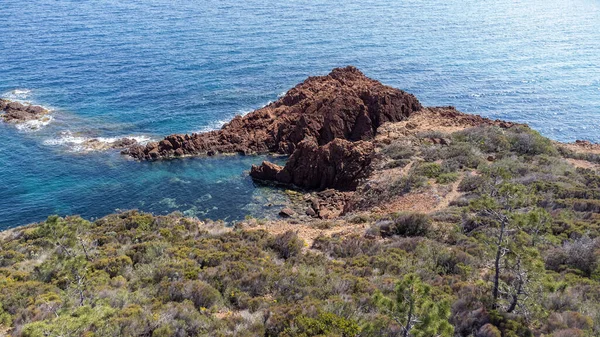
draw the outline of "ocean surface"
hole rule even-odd
[[[426,105],[453,105],[465,112],[526,123],[553,139],[570,142],[580,138],[600,142],[600,0],[477,0],[451,1],[343,0],[241,1],[105,0],[1,0],[0,8],[0,97],[31,102],[54,109],[50,123],[19,128],[0,124],[0,229],[42,220],[51,214],[78,214],[91,219],[119,210],[135,208],[160,214],[178,211],[201,218],[235,220],[276,208],[285,199],[281,192],[255,186],[246,173],[252,163],[261,163],[262,157],[223,157],[140,163],[128,159],[115,152],[84,153],[80,143],[87,138],[133,136],[145,141],[173,133],[195,132],[217,128],[236,114],[243,114],[266,104],[308,76],[325,74],[337,66],[356,65],[368,76],[415,94]]]

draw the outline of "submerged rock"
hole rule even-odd
[[[289,91],[280,99],[243,117],[238,116],[218,130],[205,133],[188,135],[170,135],[160,142],[130,148],[126,153],[135,158],[142,160],[151,160],[193,155],[211,155],[217,153],[239,153],[243,154],[266,153],[292,154],[300,142],[309,140],[319,145],[324,145],[337,138],[355,141],[372,139],[378,127],[384,123],[404,120],[412,113],[423,108],[416,97],[401,90],[386,86],[375,80],[368,78],[354,67],[335,68],[328,76],[311,77]]]
[[[106,141],[95,138],[91,138],[84,141],[81,146],[85,152],[100,151],[104,151],[114,149],[123,149],[128,148],[137,144],[138,144],[138,141],[132,138],[122,138],[112,141]]]

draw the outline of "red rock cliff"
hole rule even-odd
[[[354,67],[335,68],[329,75],[309,78],[289,91],[281,98],[272,104],[243,116],[238,116],[219,130],[199,134],[185,135],[172,135],[157,143],[151,143],[146,146],[135,146],[126,151],[130,156],[142,160],[149,160],[191,155],[212,155],[218,153],[267,153],[292,154],[301,141],[308,139],[319,145],[324,145],[337,138],[355,141],[371,139],[380,125],[389,121],[399,121],[406,118],[413,112],[422,108],[416,97],[403,91],[387,86],[367,77]]]

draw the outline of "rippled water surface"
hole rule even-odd
[[[134,136],[149,140],[174,132],[192,132],[216,128],[233,116],[262,106],[309,75],[326,74],[333,67],[354,64],[370,76],[413,93],[426,105],[454,105],[464,111],[495,118],[526,122],[547,136],[564,141],[579,139],[600,140],[600,2],[596,0],[448,1],[351,1],[237,1],[107,0],[85,1],[63,0],[3,0],[0,9],[0,96],[30,101],[55,109],[51,123],[35,131],[0,124],[0,228],[34,222],[54,213],[97,217],[119,209],[137,208],[158,213],[178,211],[201,217],[237,219],[261,211],[261,205],[276,197],[255,186],[243,171],[264,158],[238,157],[181,160],[158,163],[136,163],[113,153],[79,154],[78,142],[84,138]]]

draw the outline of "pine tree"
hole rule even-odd
[[[408,274],[402,280],[397,283],[396,288],[395,299],[388,298],[379,293],[375,295],[378,303],[388,311],[388,312],[402,328],[401,337],[451,337],[454,331],[453,327],[448,321],[450,314],[450,306],[447,300],[438,301],[433,297],[430,286],[422,282],[418,275],[414,274]]]

